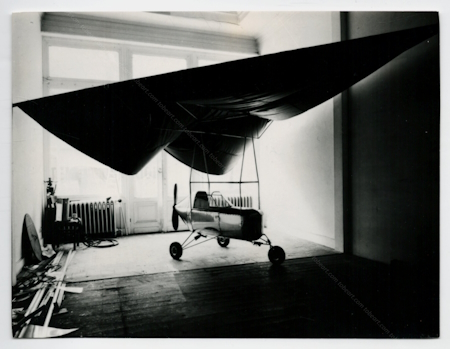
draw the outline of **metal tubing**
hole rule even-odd
[[[246,144],[246,139],[245,137],[244,143],[243,154],[242,158],[241,171],[240,175],[239,190],[239,197],[240,203],[242,200],[242,195],[241,190],[242,180],[243,168],[245,156]],[[242,210],[242,205],[240,205],[240,209]]]
[[[184,110],[196,120],[198,120],[197,117],[188,110],[181,104],[178,102],[175,103]],[[182,130],[181,130],[179,131],[184,131]]]
[[[250,136],[243,136],[228,134],[222,133],[206,132],[202,131],[188,130],[189,133],[199,134],[203,134],[220,136],[232,138],[236,138],[240,139],[247,138]],[[186,132],[183,130],[166,128],[153,128],[153,130],[163,131],[182,132]],[[260,136],[256,137],[259,138],[260,138]]]
[[[203,135],[201,136],[202,144],[202,151],[204,160],[205,168],[207,173],[208,189],[208,194],[211,194],[210,187],[209,173],[207,165],[206,157],[204,149],[203,139]]]
[[[181,245],[182,245],[182,248],[186,242],[187,240],[188,242],[188,240],[194,233],[195,232],[191,232],[191,233]]]
[[[198,245],[204,243],[213,239],[215,239],[218,237],[212,237],[206,240],[190,246],[182,249],[184,249],[184,250]],[[186,245],[187,247],[190,243],[187,245]],[[195,240],[190,241],[192,242]]]
[[[258,181],[210,181],[210,183],[215,183],[232,184],[239,184],[254,183],[258,183]],[[190,183],[196,183],[201,184],[206,182],[203,181],[193,181]]]
[[[194,147],[192,162],[190,173],[189,190],[189,195],[190,211],[192,211],[192,190],[191,186],[192,182],[192,174],[193,168],[195,157],[195,149]]]
[[[258,207],[259,211],[261,209],[260,198],[260,189],[259,176],[257,163],[256,154],[255,146],[254,142],[254,138],[252,137],[253,150],[254,154],[255,166],[257,179],[258,187]]]

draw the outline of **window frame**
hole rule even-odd
[[[82,89],[132,79],[133,73],[132,58],[134,54],[148,56],[182,58],[186,59],[186,65],[187,69],[197,67],[199,59],[211,60],[219,63],[228,61],[256,56],[256,54],[215,51],[210,51],[202,49],[193,49],[144,43],[138,43],[115,40],[102,39],[91,37],[81,37],[66,35],[48,33],[42,32],[43,78],[43,95],[48,97],[50,88],[57,88]],[[108,80],[84,79],[57,77],[51,77],[49,74],[49,67],[50,63],[49,54],[49,49],[53,46],[83,49],[105,50],[118,52],[119,60],[119,81]],[[51,177],[50,160],[50,133],[44,129],[44,172],[45,178]],[[122,188],[125,196],[130,195],[131,190],[129,181],[126,177],[122,175]],[[72,198],[80,199],[95,198],[99,196],[93,195],[81,195],[74,193],[69,195]]]
[[[68,85],[74,83],[83,88],[132,79],[132,54],[151,56],[181,58],[185,58],[187,62],[187,69],[198,67],[198,60],[203,59],[212,61],[223,62],[252,57],[257,54],[251,54],[227,53],[219,51],[213,51],[201,50],[173,47],[161,47],[160,45],[142,44],[119,42],[72,37],[63,37],[59,35],[51,35],[43,33],[42,37],[43,47],[43,78],[44,96],[48,96],[48,86],[57,87],[63,84]],[[82,79],[55,77],[50,77],[49,72],[49,47],[53,46],[72,48],[116,51],[119,55],[119,81],[108,80]]]

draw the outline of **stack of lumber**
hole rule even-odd
[[[80,293],[83,289],[65,286],[64,279],[67,268],[76,252],[69,250],[65,259],[63,268],[62,263],[65,252],[60,250],[57,255],[52,259],[43,261],[38,264],[31,267],[27,267],[19,278],[17,283],[13,288],[12,312],[13,318],[13,336],[16,338],[40,338],[59,337],[77,330],[77,328],[69,329],[64,329],[54,328],[49,326],[52,316],[67,313],[67,309],[61,308],[64,297],[64,292],[73,292]]]

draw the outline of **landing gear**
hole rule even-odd
[[[199,230],[192,232],[191,233],[185,241],[181,244],[177,242],[173,242],[170,246],[169,250],[171,257],[177,260],[182,256],[183,250],[196,246],[200,244],[216,238],[216,236],[208,238],[207,237],[207,236],[198,231]],[[207,238],[204,241],[195,243],[195,242],[199,240],[201,238]],[[230,242],[226,242],[226,246]]]
[[[223,247],[227,247],[229,245],[230,239],[228,238],[223,237],[219,236],[218,238],[217,236],[217,241],[220,246]]]
[[[268,253],[269,260],[275,265],[280,265],[285,259],[285,253],[283,249],[281,247],[277,246],[271,246]]]
[[[271,247],[270,248],[268,254],[269,259],[274,265],[278,265],[284,262],[285,258],[285,253],[283,249],[281,247],[277,246],[273,246],[268,238],[265,234],[262,234],[262,235],[258,241],[253,241],[253,244],[259,246],[263,245],[267,245]]]
[[[180,243],[176,242],[175,242],[170,245],[170,249],[169,249],[171,257],[176,260],[180,260],[179,259],[182,255],[183,249]]]
[[[230,242],[230,238],[222,236],[216,236],[208,237],[198,230],[191,233],[185,241],[181,244],[177,242],[173,242],[170,246],[169,252],[172,258],[176,260],[179,260],[183,253],[183,250],[193,247],[213,239],[216,239],[219,245],[224,248],[228,246]],[[277,246],[273,246],[268,238],[264,233],[258,240],[251,241],[254,245],[259,246],[265,245],[269,247],[268,257],[270,261],[275,265],[279,265],[283,263],[286,257],[284,251],[281,247]],[[201,238],[207,238],[201,242],[196,242]]]

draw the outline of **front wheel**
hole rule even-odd
[[[276,265],[280,265],[285,259],[285,253],[283,249],[281,247],[277,246],[274,246],[270,248],[268,254],[269,259],[272,263]]]
[[[176,260],[177,260],[181,257],[183,249],[182,248],[181,244],[177,242],[175,242],[170,245],[170,249],[169,249],[171,257]]]
[[[227,247],[229,245],[230,239],[228,238],[223,237],[219,236],[218,238],[217,236],[217,241],[220,246],[223,247]]]

